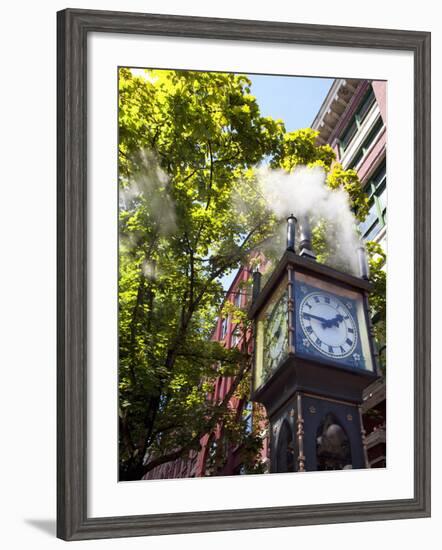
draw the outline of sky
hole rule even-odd
[[[261,75],[248,75],[252,83],[251,92],[256,98],[262,115],[284,120],[286,131],[292,131],[303,128],[310,127],[332,84],[334,79],[285,76]],[[224,290],[228,290],[236,274],[236,270],[221,279]]]
[[[285,121],[286,131],[293,131],[301,128],[310,127],[333,82],[332,79],[304,77],[261,75],[248,75],[252,82],[251,93],[256,97],[262,115]]]
[[[251,92],[256,97],[262,116],[270,116],[275,119],[282,119],[285,123],[287,132],[310,126],[333,82],[333,79],[310,77],[281,76],[249,74],[248,76],[252,82]],[[131,72],[135,75],[149,78],[144,68],[132,68]]]

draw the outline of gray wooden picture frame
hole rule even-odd
[[[57,196],[58,219],[57,250],[58,272],[58,322],[57,469],[57,536],[66,540],[72,540],[290,526],[391,519],[426,517],[430,515],[430,33],[424,32],[254,21],[68,9],[58,13],[57,60],[58,77]],[[89,32],[136,34],[314,45],[411,51],[414,57],[414,90],[415,98],[414,121],[414,282],[415,406],[414,443],[414,499],[262,508],[95,518],[87,517],[87,216],[87,37]]]

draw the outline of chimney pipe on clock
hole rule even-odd
[[[369,280],[369,265],[368,263],[366,250],[364,245],[362,243],[357,249],[357,255],[358,259],[360,276],[362,279]]]
[[[258,267],[253,270],[252,277],[252,304],[256,299],[260,292],[261,288],[261,278],[262,276],[260,272]]]
[[[299,246],[300,250],[300,256],[306,256],[316,260],[316,256],[313,251],[312,246],[312,236],[310,222],[307,215],[306,215],[301,218],[300,223],[300,242]]]
[[[297,221],[296,217],[292,214],[290,214],[290,215],[287,219],[287,250],[294,252],[295,252],[295,243],[296,225]]]

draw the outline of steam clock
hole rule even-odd
[[[363,248],[357,250],[361,276],[357,277],[316,262],[311,246],[310,231],[307,222],[301,223],[299,253],[295,254],[295,237],[296,219],[292,215],[288,219],[287,249],[263,289],[259,288],[259,273],[254,276],[254,299],[249,314],[255,325],[255,358],[253,378],[252,399],[263,404],[266,408],[270,420],[271,472],[327,470],[368,467],[360,408],[363,390],[378,377],[375,349],[371,334],[368,300],[371,285],[368,279],[368,266]]]

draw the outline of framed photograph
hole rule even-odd
[[[424,32],[68,9],[58,13],[58,410],[57,535],[64,540],[73,540],[425,517],[430,516],[430,33]]]

